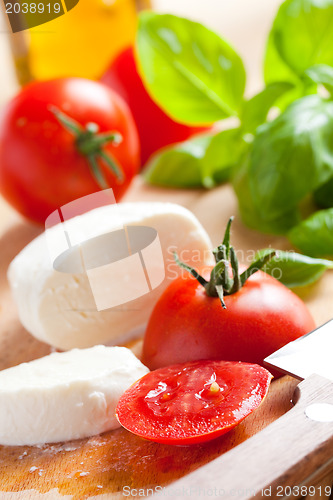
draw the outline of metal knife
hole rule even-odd
[[[266,365],[303,380],[296,388],[293,399],[294,407],[284,415],[257,434],[206,465],[170,485],[159,495],[164,497],[170,495],[177,498],[189,495],[195,498],[206,496],[218,496],[224,499],[276,498],[299,498],[308,494],[310,499],[317,483],[331,474],[333,483],[333,319],[312,332],[288,344],[265,359]],[[333,492],[328,485],[325,491],[314,491],[319,496],[328,499]]]

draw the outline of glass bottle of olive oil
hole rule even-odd
[[[45,24],[17,33],[10,34],[11,42],[19,83],[24,84],[31,80],[44,80],[58,77],[77,76],[95,79],[101,76],[114,56],[123,48],[131,44],[134,40],[137,23],[137,12],[142,9],[151,7],[150,0],[79,0],[76,6],[65,14]]]

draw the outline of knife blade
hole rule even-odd
[[[189,495],[197,498],[214,494],[230,500],[239,497],[245,499],[269,497],[283,499],[293,497],[313,496],[313,492],[328,497],[333,493],[332,487],[328,494],[315,489],[321,480],[328,477],[333,478],[333,318],[321,327],[282,348],[265,359],[268,365],[298,378],[303,379],[296,388],[293,408],[255,435],[204,466],[168,486],[158,497],[162,499],[168,496],[179,498]]]
[[[266,357],[264,361],[268,368],[272,367],[300,379],[305,379],[314,373],[333,381],[333,319],[332,319],[317,329],[289,343],[271,355]]]

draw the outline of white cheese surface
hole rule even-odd
[[[32,445],[65,441],[87,437],[117,428],[119,424],[115,417],[115,409],[120,397],[129,386],[149,371],[134,355],[128,348],[96,346],[88,349],[75,349],[67,352],[55,353],[39,359],[0,371],[0,445]]]
[[[74,273],[62,272],[54,268],[45,233],[36,238],[16,256],[9,267],[8,276],[20,319],[24,327],[35,337],[62,350],[90,347],[97,344],[120,345],[143,334],[145,326],[157,300],[169,283],[183,272],[175,263],[173,254],[175,250],[183,261],[195,267],[205,264],[212,263],[211,244],[209,237],[194,215],[186,209],[176,204],[139,202],[141,203],[123,203],[101,207],[66,221],[66,233],[79,242],[91,237],[97,254],[107,250],[106,240],[97,239],[99,235],[106,235],[122,226],[146,226],[157,231],[165,265],[165,277],[160,284],[140,297],[104,310],[97,310],[95,301],[87,272],[74,271]],[[99,285],[105,285],[105,293],[99,294],[98,301],[116,299],[118,292],[116,288],[111,289],[112,284],[105,270],[101,267],[94,270]],[[129,266],[120,269],[118,275],[113,281],[131,282],[131,271]],[[50,235],[57,235],[56,241],[63,243],[63,229],[59,224],[48,230]],[[152,280],[160,271],[147,252],[146,256],[150,267]],[[107,261],[107,253],[102,257]],[[80,263],[76,255],[75,262]]]

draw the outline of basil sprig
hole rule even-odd
[[[333,0],[286,0],[279,9],[268,37],[263,66],[265,85],[261,92],[249,99],[244,99],[245,71],[240,57],[226,40],[202,25],[176,16],[146,12],[141,14],[136,45],[138,67],[147,89],[154,99],[171,117],[183,123],[201,125],[224,120],[222,132],[212,133],[165,149],[155,155],[147,165],[144,175],[148,182],[173,187],[213,187],[221,182],[231,180],[238,198],[241,216],[247,225],[260,231],[286,235],[296,248],[314,258],[333,257],[332,231],[333,227]],[[316,262],[310,266],[326,266],[330,265]],[[303,269],[311,264],[302,262]],[[231,126],[225,119],[233,119]],[[298,260],[293,265],[301,266]]]

